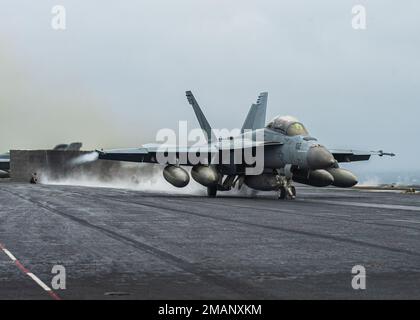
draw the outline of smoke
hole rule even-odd
[[[163,166],[159,165],[140,163],[133,163],[97,160],[98,156],[98,152],[92,152],[81,155],[69,160],[65,170],[60,170],[58,172],[52,168],[38,171],[39,180],[40,184],[55,185],[82,186],[88,187],[111,188],[133,190],[147,192],[183,195],[207,196],[207,188],[199,184],[191,178],[189,183],[185,188],[178,188],[173,186],[166,181],[163,176]],[[244,183],[239,191],[236,187],[228,192],[220,193],[225,196],[253,197],[257,196],[258,192],[248,188]],[[191,167],[184,167],[189,173],[191,177]]]
[[[185,195],[198,195],[202,196],[206,195],[206,189],[191,179],[190,183],[184,188],[177,188],[168,183],[163,177],[162,171],[163,167],[159,165],[123,163],[113,162],[110,166],[106,165],[106,174],[101,170],[91,170],[91,168],[83,167],[93,161],[93,157],[94,152],[76,158],[72,161],[75,165],[77,162],[80,166],[64,176],[58,177],[48,172],[40,172],[39,177],[40,183],[51,185],[60,185],[79,186],[122,189],[135,190],[145,192],[150,192]]]
[[[368,174],[360,175],[360,181],[357,186],[367,186],[374,187],[384,185],[389,185],[391,184],[397,186],[403,187],[412,186],[416,186],[420,185],[420,175],[416,172],[389,172],[373,174]]]
[[[368,177],[362,181],[357,184],[357,186],[364,186],[375,187],[380,185],[381,184],[381,180],[378,176],[374,176],[372,177]]]
[[[81,155],[73,159],[69,162],[70,165],[75,166],[91,162],[93,162],[97,160],[99,156],[98,152],[92,152],[90,153]]]

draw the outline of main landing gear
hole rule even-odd
[[[278,176],[279,181],[278,198],[278,199],[285,200],[294,200],[296,197],[296,190],[295,186],[292,185],[291,180],[292,179],[282,176]]]
[[[217,194],[217,186],[210,186],[208,187],[207,188],[207,194],[209,198],[215,198]]]
[[[209,198],[215,198],[218,190],[221,191],[228,191],[235,187],[235,186],[237,182],[239,183],[239,189],[243,182],[243,177],[241,181],[240,177],[236,177],[236,175],[228,175],[222,183],[223,177],[223,176],[220,177],[219,182],[217,185],[213,186],[208,186],[207,189],[207,194]]]

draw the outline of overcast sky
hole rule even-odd
[[[304,123],[311,134],[328,147],[394,151],[398,154],[397,158],[372,160],[369,167],[416,170],[419,166],[420,30],[420,1],[357,0],[302,1],[258,0],[148,0],[119,1],[89,0],[26,0],[0,0],[0,151],[19,148],[46,148],[62,142],[83,141],[86,148],[134,147],[154,140],[157,130],[164,127],[177,128],[177,120],[189,120],[192,126],[198,126],[193,113],[185,98],[185,90],[192,90],[214,128],[240,128],[250,106],[260,91],[269,91],[268,119],[280,113],[294,115]],[[67,30],[59,31],[51,29],[51,8],[56,4],[65,5],[67,18]],[[351,23],[353,5],[363,4],[367,11],[367,30],[353,30]]]

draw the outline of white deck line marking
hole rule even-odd
[[[51,291],[51,289],[43,282],[36,276],[32,273],[30,272],[26,274],[30,277],[40,286],[46,291]]]
[[[373,203],[352,202],[344,201],[319,200],[309,200],[312,202],[339,205],[349,206],[364,207],[383,209],[403,210],[414,211],[420,211],[420,207],[403,205],[392,205]]]
[[[4,252],[13,262],[17,260],[10,251],[4,248],[3,250]]]
[[[407,220],[391,219],[386,219],[389,221],[402,222],[415,223],[420,224],[420,221],[412,220]]]
[[[54,293],[51,288],[50,288],[41,280],[35,275],[23,266],[17,258],[7,249],[5,247],[1,242],[0,244],[0,248],[10,259],[23,273],[27,275],[34,281],[44,290],[54,299],[57,300],[61,300],[61,299],[58,295]]]

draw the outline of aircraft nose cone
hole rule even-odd
[[[335,160],[333,156],[325,147],[321,146],[314,146],[308,150],[307,157],[307,161],[309,168],[315,170],[319,169],[323,169],[331,167],[335,162]]]

